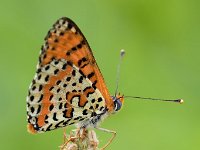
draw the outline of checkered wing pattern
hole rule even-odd
[[[94,114],[101,114],[106,108],[109,112],[113,110],[113,101],[109,94],[103,78],[94,58],[91,50],[85,38],[75,23],[68,18],[63,17],[59,19],[53,26],[48,33],[45,39],[45,44],[42,46],[36,73],[34,78],[30,86],[27,98],[27,107],[28,129],[31,133],[35,133],[49,131],[60,127],[64,127],[69,125],[78,123],[92,117]]]

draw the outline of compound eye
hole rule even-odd
[[[115,107],[115,111],[119,111],[121,109],[122,105],[121,101],[119,100],[121,99],[116,99],[114,102]]]

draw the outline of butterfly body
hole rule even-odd
[[[29,88],[29,93],[27,97],[27,107],[28,129],[30,133],[39,133],[48,131],[74,124],[76,124],[80,127],[85,128],[90,126],[93,127],[97,126],[98,122],[107,116],[117,111],[119,107],[116,102],[121,102],[123,98],[119,96],[111,97],[106,86],[102,75],[97,65],[91,50],[87,41],[75,23],[68,18],[64,17],[58,20],[49,31],[45,39],[45,44],[42,46],[36,73],[34,78]]]

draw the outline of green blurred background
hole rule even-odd
[[[119,90],[126,95],[150,97],[171,99],[178,98],[183,98],[186,102],[182,105],[172,103],[126,99],[123,108],[119,113],[108,118],[100,126],[117,131],[117,136],[108,149],[113,150],[129,149],[134,150],[200,150],[200,40],[200,0],[125,0],[76,0],[72,1],[66,0],[53,1],[45,0],[36,0],[32,1],[20,0],[1,0],[0,5],[0,66],[1,70],[0,77],[0,112],[1,116],[0,125],[0,150],[23,150],[27,149],[32,150],[56,150],[62,142],[63,129],[61,129],[42,134],[34,135],[27,133],[26,126],[26,98],[28,87],[34,75],[40,49],[44,38],[48,30],[57,19],[63,16],[67,16],[76,22],[88,40],[111,93],[115,92],[116,68],[119,58],[119,49],[126,49],[126,55],[122,64],[120,83]],[[98,136],[101,144],[105,143],[111,135],[97,131]],[[70,127],[68,131],[74,127]]]

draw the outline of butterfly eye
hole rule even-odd
[[[116,99],[116,97],[114,101],[115,109],[114,107],[115,112],[119,111],[120,110],[122,106],[122,101],[121,103],[120,99]]]

